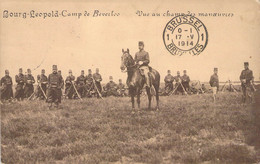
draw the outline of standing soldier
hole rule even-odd
[[[72,70],[69,70],[69,76],[66,78],[65,83],[65,93],[66,97],[69,97],[67,98],[72,99],[73,96],[75,92],[74,88],[72,84],[72,82],[73,84],[75,80],[75,76],[72,75]]]
[[[219,88],[219,81],[218,72],[218,68],[214,68],[214,73],[211,77],[209,83],[212,88],[213,94],[213,99],[215,103],[216,100],[216,95]]]
[[[119,83],[117,89],[118,87],[118,92],[119,96],[123,97],[124,95],[125,97],[125,86],[122,82],[122,79],[119,79]]]
[[[43,100],[44,98],[45,100],[46,96],[45,98],[46,94],[48,79],[46,75],[45,76],[45,71],[43,68],[41,71],[41,75],[39,75],[37,76],[38,90],[38,97]]]
[[[97,93],[97,98],[100,98],[101,93],[102,89],[101,85],[102,77],[99,72],[99,68],[96,68],[96,72],[97,73],[93,74],[93,77],[97,91],[98,92],[100,93]]]
[[[173,84],[174,78],[171,74],[171,71],[169,70],[166,72],[168,73],[164,79],[165,83],[165,94],[169,95],[169,94],[173,89]]]
[[[5,76],[1,78],[0,84],[1,88],[0,87],[1,94],[0,92],[1,96],[1,101],[4,100],[11,100],[9,99],[13,98],[13,92],[12,88],[13,82],[12,84],[12,79],[9,75],[9,71],[7,70],[5,70]]]
[[[62,78],[62,82],[60,90],[59,99],[59,103],[61,103],[62,93],[63,88],[64,90],[64,80],[62,76],[61,70],[59,70],[58,73],[61,77]]]
[[[91,97],[92,95],[92,93],[94,89],[93,79],[92,70],[90,69],[88,69],[88,75],[86,77],[86,90],[85,88],[86,92],[86,96]]]
[[[149,54],[149,53],[144,50],[144,42],[140,41],[139,40],[138,46],[139,44],[139,50],[140,51],[136,52],[135,56],[135,60],[136,64],[138,64],[142,74],[145,76],[145,82],[146,86],[150,88],[151,87],[149,75],[149,68],[148,64],[150,63]]]
[[[84,70],[82,70],[81,73],[82,74],[78,77],[77,78],[76,82],[77,86],[77,90],[81,98],[84,97],[85,91],[86,78],[85,78],[84,74]]]
[[[111,75],[109,78],[109,82],[106,84],[105,89],[106,87],[107,96],[118,96],[117,89],[118,89],[117,84],[113,81],[113,77]]]
[[[60,92],[60,90],[62,86],[62,78],[57,72],[57,65],[53,65],[53,70],[52,75],[51,73],[48,77],[48,86],[47,97],[47,101],[45,102],[49,103],[49,108],[51,108],[53,103],[55,104],[55,107],[58,107],[60,102],[59,98]]]
[[[242,100],[244,104],[246,102],[246,98],[247,94],[252,97],[251,92],[252,94],[253,88],[253,79],[254,81],[253,73],[249,68],[249,64],[248,62],[244,62],[244,69],[241,73],[240,78],[241,84],[243,95]],[[247,92],[249,93],[246,93]]]
[[[175,87],[177,87],[176,92],[174,93],[178,94],[179,92],[182,93],[183,93],[183,89],[181,85],[181,80],[182,82],[181,78],[180,73],[181,72],[177,71],[177,76],[174,77],[174,79],[176,82]]]
[[[182,84],[186,92],[189,92],[190,90],[190,84],[189,86],[190,79],[188,75],[187,76],[187,72],[185,69],[183,72],[183,75],[181,79],[182,80]]]
[[[33,84],[35,83],[35,80],[32,74],[31,75],[31,70],[29,69],[27,69],[27,75],[25,77],[25,85],[24,89],[25,97],[28,98],[34,93],[34,88]]]
[[[19,74],[15,76],[15,80],[17,84],[16,88],[15,97],[18,101],[23,100],[24,96],[24,90],[23,86],[24,88],[24,84],[25,76],[23,75],[23,71],[21,67],[19,70]]]

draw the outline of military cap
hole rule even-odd
[[[171,73],[171,71],[169,70],[167,70],[167,73]]]
[[[9,70],[5,70],[6,75],[8,72],[9,74]]]
[[[81,70],[81,72],[84,72],[84,70]]]
[[[214,68],[214,71],[218,71],[218,68]]]
[[[57,65],[53,65],[52,68],[56,70],[57,70]]]
[[[119,82],[123,81],[121,80],[123,79],[119,79]]]
[[[27,69],[27,72],[31,72],[31,69]]]
[[[42,69],[41,72],[45,72],[45,69]]]
[[[90,69],[88,69],[88,72],[93,71]]]
[[[109,79],[113,79],[113,77],[111,76],[109,76]]]
[[[96,68],[96,71],[99,71],[99,68]]]
[[[61,70],[58,70],[58,72],[61,72]]]
[[[22,68],[19,68],[19,71],[22,71]]]
[[[180,71],[177,71],[177,74],[180,74]]]
[[[244,62],[244,65],[249,65],[249,63],[248,62]]]
[[[186,73],[188,71],[185,70],[182,72]]]
[[[69,73],[72,73],[72,70],[70,68]]]
[[[139,41],[139,45],[144,45],[144,42],[143,41]]]

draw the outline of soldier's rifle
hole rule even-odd
[[[72,82],[73,87],[76,93],[80,100],[82,100],[82,99],[77,90],[74,84],[74,82]]]
[[[96,85],[94,78],[92,77],[93,82],[96,89],[100,98],[103,100],[103,98]]]
[[[38,83],[38,85],[42,92],[46,100],[47,100],[47,97],[41,86],[41,83]]]

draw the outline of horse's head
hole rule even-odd
[[[120,71],[125,71],[125,69],[130,67],[134,65],[134,61],[132,57],[129,52],[129,50],[128,48],[125,52],[124,49],[122,49],[121,64],[120,69],[122,70]]]

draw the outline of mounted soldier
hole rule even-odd
[[[25,97],[28,98],[34,93],[34,86],[35,80],[32,74],[31,75],[31,70],[29,69],[27,69],[27,75],[25,77],[25,85],[24,89]]]
[[[13,84],[12,79],[9,75],[9,71],[7,70],[5,70],[5,76],[1,78],[0,85],[1,89],[0,87],[1,101],[4,100],[11,100],[13,97],[13,93],[12,86]]]
[[[24,99],[24,90],[25,76],[24,76],[22,68],[19,69],[19,74],[15,76],[15,80],[17,84],[16,88],[14,89],[16,89],[15,96],[16,100],[17,100],[19,101]]]
[[[69,70],[69,77],[68,75],[65,81],[65,93],[66,97],[69,97],[67,98],[72,99],[75,93],[75,92],[72,82],[73,84],[75,80],[75,76],[72,75],[72,70]]]
[[[145,84],[147,84],[143,87],[149,87],[150,89],[151,85],[149,74],[150,70],[150,69],[148,65],[150,62],[149,53],[144,50],[144,43],[143,41],[139,41],[138,46],[139,44],[139,50],[140,51],[136,52],[135,57],[134,59],[136,64],[139,65],[139,69],[141,70],[141,74],[145,76]]]

